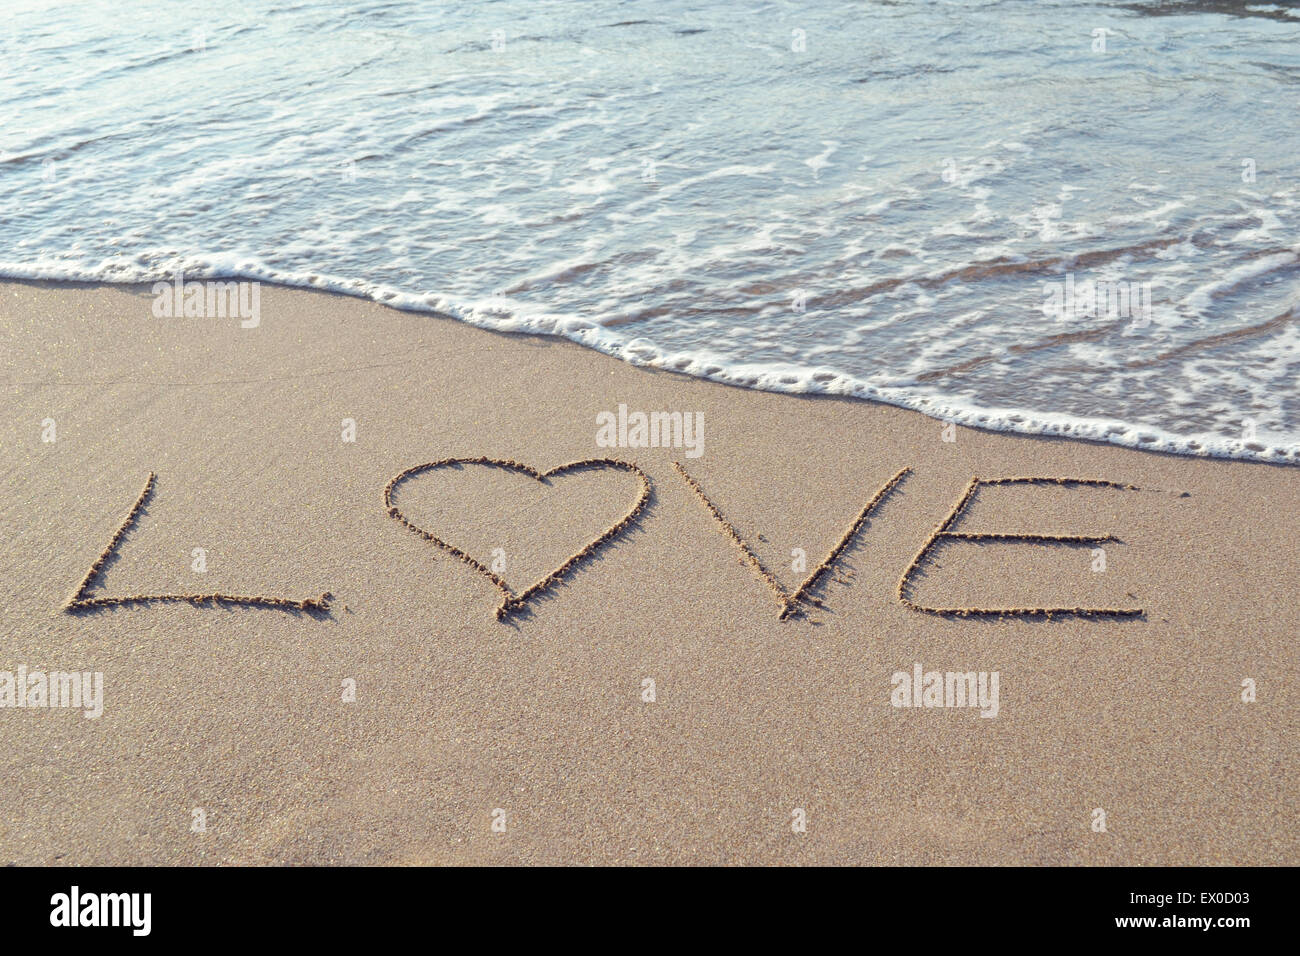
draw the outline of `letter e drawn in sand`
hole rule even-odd
[[[701,486],[685,469],[680,462],[674,461],[674,466],[701,503],[741,552],[743,559],[768,586],[780,605],[779,620],[785,620],[804,613],[804,604],[822,607],[822,602],[810,596],[810,592],[838,559],[873,511],[912,469],[903,467],[884,485],[859,513],[824,559],[809,574],[793,593],[788,593],[773,574],[765,568],[753,550],[705,493]]]
[[[155,473],[150,472],[139,496],[106,548],[92,564],[77,590],[64,605],[65,612],[72,613],[103,607],[139,607],[162,603],[188,603],[197,607],[224,604],[318,613],[328,611],[332,595],[327,591],[315,598],[297,600],[275,597],[225,594],[221,593],[195,594],[139,594],[111,597],[88,597],[100,577],[106,564],[116,553],[122,542],[152,495],[156,479]]]
[[[604,548],[636,521],[649,501],[652,486],[648,475],[635,464],[611,458],[587,459],[564,464],[545,472],[513,460],[476,457],[472,458],[450,458],[414,466],[398,474],[384,487],[384,502],[387,513],[406,528],[467,564],[490,581],[502,595],[502,604],[495,610],[496,619],[502,620],[523,608],[530,599],[551,589]],[[497,468],[525,475],[548,486],[553,478],[586,470],[619,469],[638,475],[641,487],[636,502],[619,520],[571,556],[553,571],[518,594],[512,591],[503,578],[464,551],[412,523],[393,503],[393,493],[401,483],[414,476],[463,463]]]
[[[1080,486],[1139,491],[1138,486],[1101,479],[1015,476],[991,479],[972,478],[948,515],[933,531],[899,580],[897,594],[899,601],[911,610],[943,616],[964,617],[1044,617],[1050,620],[1054,617],[1117,618],[1138,618],[1146,612],[1140,608],[1025,607],[1021,608],[932,607],[917,604],[910,599],[911,585],[910,578],[919,569],[927,555],[939,539],[946,538],[979,542],[1012,541],[1051,544],[1091,544],[1119,540],[1113,535],[1062,535],[967,533],[950,530],[971,502],[981,485],[1054,484],[1063,487]]]

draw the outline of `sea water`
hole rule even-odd
[[[898,0],[894,2],[729,2],[725,0],[500,0],[496,2],[39,2],[6,0],[0,41],[0,276],[129,282],[238,276],[335,290],[493,328],[559,335],[631,361],[758,389],[866,397],[981,428],[1076,436],[1181,453],[1300,462],[1300,4]]]

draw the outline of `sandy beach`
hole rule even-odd
[[[39,706],[0,708],[0,862],[23,864],[613,864],[1293,864],[1300,862],[1296,765],[1300,469],[955,428],[911,411],[867,402],[755,392],[635,366],[557,339],[507,335],[343,296],[263,285],[256,328],[229,318],[156,318],[149,287],[1,283],[0,600],[6,627],[0,669],[103,673],[102,715]],[[936,671],[999,674],[996,716],[972,707],[895,707],[893,674]],[[975,478],[1091,478],[1130,486],[1011,483],[980,485],[949,532],[933,546],[906,589],[917,607],[1130,609],[1135,616],[932,614],[901,602],[899,580]],[[699,415],[699,449],[598,444],[597,417],[620,408]],[[86,593],[93,597],[237,595],[300,601],[331,595],[320,611],[209,600],[66,607],[154,474],[149,496]],[[518,595],[588,547],[584,557],[501,620],[499,579]],[[412,475],[392,491],[405,523],[389,513],[384,488],[413,466],[480,457],[536,470],[453,463]],[[844,547],[786,620],[783,606],[839,541]],[[1099,544],[1003,539],[997,535],[1114,536]],[[586,467],[537,480],[562,465],[606,458],[637,467]]]

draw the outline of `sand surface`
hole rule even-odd
[[[104,715],[92,720],[71,709],[0,709],[0,862],[96,864],[783,863],[1297,864],[1297,587],[1300,582],[1300,468],[1157,455],[1110,446],[959,430],[945,443],[940,423],[909,411],[855,401],[750,392],[629,365],[564,341],[503,335],[343,297],[263,286],[259,328],[228,319],[154,319],[149,289],[0,283],[0,604],[5,626],[0,668],[104,672]],[[393,476],[418,463],[485,456],[544,470],[606,456],[638,464],[652,483],[649,501],[630,526],[504,621],[493,581],[387,514],[382,492]],[[499,547],[515,593],[551,572],[637,504],[638,475],[617,469],[585,470],[543,482],[520,472],[471,465],[430,470],[401,484],[394,499],[409,521],[490,566]],[[897,597],[899,577],[974,476],[1099,477],[1141,489],[1001,484],[979,489],[954,531],[1115,536],[1097,573],[1091,546],[950,538],[939,542],[912,582],[912,600],[928,606],[1142,608],[1141,618],[943,617],[908,609]],[[216,604],[129,605],[68,613],[63,606],[122,523],[152,471],[154,491],[93,590],[95,595],[220,593],[334,599],[327,613]],[[897,471],[911,469],[880,501],[815,588],[806,615],[780,621],[781,603],[673,466],[679,460],[787,594],[800,586],[791,551],[805,550],[810,572]],[[703,413],[705,451],[598,447],[595,416],[618,408]],[[999,710],[891,707],[893,673],[926,670],[999,672]],[[192,570],[194,548],[206,549],[206,573]],[[1244,679],[1256,681],[1258,700],[1242,702]]]

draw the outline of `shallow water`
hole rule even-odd
[[[1300,4],[999,2],[793,3],[656,2],[337,3],[233,1],[216,3],[11,4],[0,46],[0,275],[121,281],[230,274],[321,286],[501,328],[560,334],[627,359],[760,388],[868,396],[980,427],[1076,435],[1171,451],[1300,462]],[[1122,283],[1138,305],[1057,311],[1043,309],[1066,284]]]

